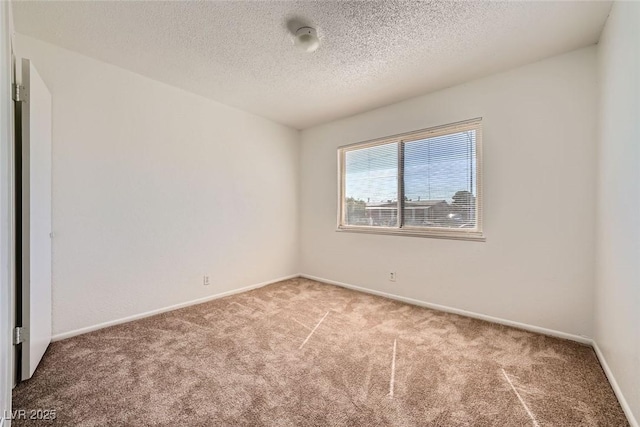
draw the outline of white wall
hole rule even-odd
[[[301,157],[301,272],[309,275],[567,333],[591,336],[594,276],[595,202],[596,62],[595,47],[589,47],[496,75],[303,131]],[[484,221],[486,242],[476,242],[336,232],[337,146],[412,130],[459,121],[483,116],[484,172]],[[387,281],[389,271],[397,271],[397,283]]]
[[[14,250],[12,229],[13,211],[12,195],[13,175],[13,131],[13,125],[11,87],[11,37],[13,26],[10,6],[10,2],[0,2],[0,426],[6,427],[10,424],[10,420],[4,420],[4,416],[10,413],[11,405],[12,371],[12,354],[13,350],[11,329],[12,325],[12,298],[14,255]]]
[[[614,4],[598,47],[598,59],[600,102],[600,119],[598,157],[599,163],[597,225],[597,281],[595,297],[595,339],[636,419],[640,420],[640,193],[640,3],[621,2]]]
[[[297,273],[296,256],[298,248],[297,212],[298,132],[291,129],[84,56],[18,34],[16,52],[31,59],[52,92],[53,100],[53,297],[53,333],[59,334]],[[203,274],[211,274],[211,286],[203,286]]]

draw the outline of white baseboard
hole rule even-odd
[[[52,341],[57,341],[112,326],[152,316],[158,314],[202,303],[255,289],[277,282],[294,278],[299,277],[299,274],[295,274],[256,284],[213,295],[161,308],[118,319],[58,334],[52,336]]]
[[[592,344],[595,352],[605,373],[620,404],[628,420],[631,427],[640,427],[639,423],[635,418],[628,403],[625,398],[605,358],[596,341],[594,340]]]
[[[592,345],[592,339],[587,337],[567,333],[504,319],[464,310],[442,305],[427,302],[415,299],[357,286],[345,283],[304,274],[300,274],[300,276],[306,278],[354,290],[408,303],[414,305],[420,306],[436,310],[478,319],[513,327],[520,329],[569,340],[588,345]]]

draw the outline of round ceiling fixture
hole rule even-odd
[[[301,27],[296,31],[295,36],[295,45],[302,50],[309,52],[314,52],[319,47],[320,43],[317,33],[315,29],[310,27]]]

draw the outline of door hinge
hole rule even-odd
[[[24,327],[16,327],[14,328],[13,341],[13,345],[17,345],[24,342],[26,339],[28,331],[28,329]]]
[[[26,102],[27,100],[27,91],[25,87],[17,84],[12,84],[12,96],[14,101],[19,102]]]

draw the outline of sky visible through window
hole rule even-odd
[[[476,195],[475,171],[476,167],[476,150],[475,131],[471,130],[404,143],[404,179],[405,197],[410,200],[447,200],[449,203],[456,192],[464,190]],[[345,152],[345,196],[370,203],[397,201],[398,195],[398,143],[393,143]]]

